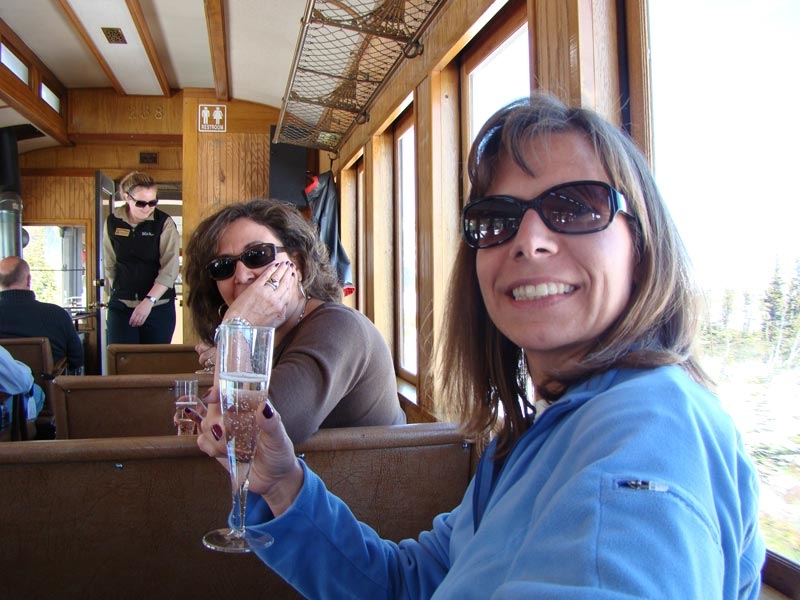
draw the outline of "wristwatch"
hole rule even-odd
[[[145,297],[153,304],[154,304],[159,300],[155,296],[149,295]]]

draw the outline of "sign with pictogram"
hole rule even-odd
[[[200,104],[198,116],[198,132],[226,132],[226,105],[222,104]]]

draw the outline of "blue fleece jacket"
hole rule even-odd
[[[554,599],[757,599],[765,547],[758,530],[758,484],[756,471],[745,453],[738,432],[716,397],[690,379],[680,367],[667,367],[649,370],[609,371],[569,390],[560,400],[547,409],[518,442],[493,480],[490,461],[484,460],[458,508],[435,518],[432,530],[398,544],[380,539],[372,529],[357,521],[349,510],[304,464],[305,483],[291,508],[274,519],[262,498],[250,494],[247,528],[271,534],[276,542],[256,554],[308,598]]]

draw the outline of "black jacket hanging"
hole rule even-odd
[[[339,200],[332,172],[328,171],[319,175],[315,179],[315,183],[306,188],[304,192],[308,203],[312,211],[312,221],[317,227],[320,238],[328,248],[331,263],[336,269],[340,283],[346,296],[354,291],[354,287],[350,260],[343,247],[339,235]]]

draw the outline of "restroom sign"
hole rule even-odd
[[[198,116],[198,131],[203,132],[226,132],[226,121],[227,107],[223,104],[200,104]]]

